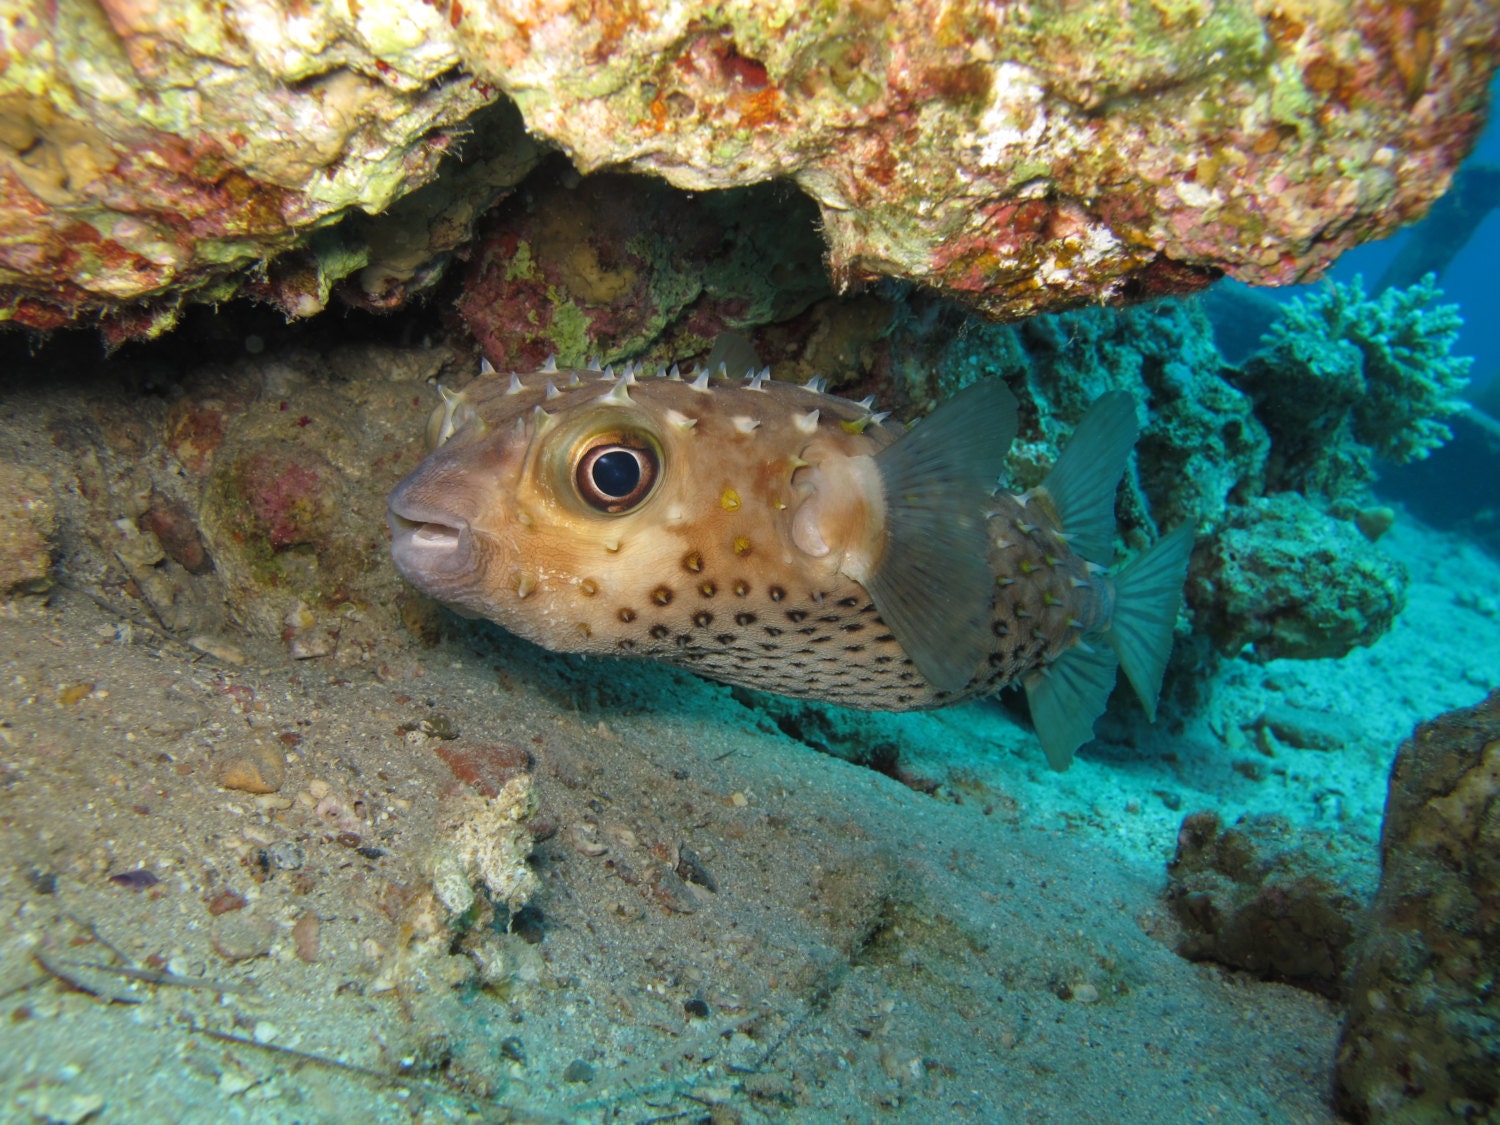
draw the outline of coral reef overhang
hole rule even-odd
[[[307,316],[340,289],[357,302],[387,308],[433,281],[481,211],[511,189],[535,160],[536,138],[561,148],[583,172],[614,166],[659,174],[681,187],[707,190],[787,177],[817,202],[836,283],[884,274],[916,280],[1001,319],[1093,301],[1119,302],[1198,288],[1221,273],[1261,285],[1313,278],[1344,250],[1417,217],[1443,192],[1481,127],[1500,42],[1500,12],[1493,0],[1261,8],[1247,0],[1207,5],[870,4],[843,12],[772,2],[617,7],[604,19],[593,6],[445,2],[420,6],[232,1],[208,11],[187,5],[5,0],[0,11],[0,318],[40,329],[101,317],[114,338],[154,334],[173,322],[180,303],[248,292]],[[492,112],[512,99],[527,132]]]

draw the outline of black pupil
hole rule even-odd
[[[594,485],[603,495],[615,498],[627,497],[639,486],[641,479],[641,467],[635,455],[625,450],[614,450],[603,454],[594,461],[591,471]]]

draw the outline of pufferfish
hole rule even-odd
[[[1108,392],[1091,407],[1043,484],[1022,495],[997,489],[1004,457],[1017,432],[1017,400],[998,379],[975,383],[909,428],[820,387],[772,381],[765,370],[737,379],[705,369],[686,379],[675,368],[648,376],[636,367],[560,371],[551,361],[538,372],[501,376],[488,367],[458,394],[446,391],[428,427],[434,450],[389,496],[391,551],[397,569],[413,586],[465,614],[480,616],[552,651],[640,656],[666,661],[723,682],[862,709],[900,711],[941,706],[1019,682],[1025,687],[1037,733],[1051,765],[1062,770],[1087,740],[1122,667],[1153,720],[1193,535],[1182,527],[1112,575],[1115,493],[1138,432],[1135,400],[1126,392]]]

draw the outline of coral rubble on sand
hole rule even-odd
[[[1343,251],[1420,215],[1443,190],[1478,133],[1500,36],[1494,0],[1457,0],[1445,5],[1307,5],[1267,10],[1246,0],[1206,5],[881,4],[844,13],[774,0],[599,8],[588,4],[253,2],[215,4],[8,0],[0,27],[0,318],[43,329],[101,316],[112,339],[153,335],[176,319],[179,303],[253,292],[298,317],[321,309],[340,280],[352,300],[387,306],[429,283],[484,209],[518,183],[544,143],[557,144],[584,173],[607,167],[652,172],[693,191],[788,178],[818,205],[835,280],[908,277],[1001,318],[1093,301],[1124,301],[1200,288],[1222,272],[1253,283],[1282,284],[1316,275]]]

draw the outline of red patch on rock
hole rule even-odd
[[[435,747],[435,753],[445,763],[456,778],[485,798],[495,798],[509,781],[529,771],[532,764],[532,755],[525,749],[504,744],[477,745],[460,741],[442,741]]]
[[[141,526],[156,536],[167,555],[191,574],[200,575],[213,569],[213,564],[202,542],[193,513],[186,504],[153,491],[148,509],[141,519]]]

